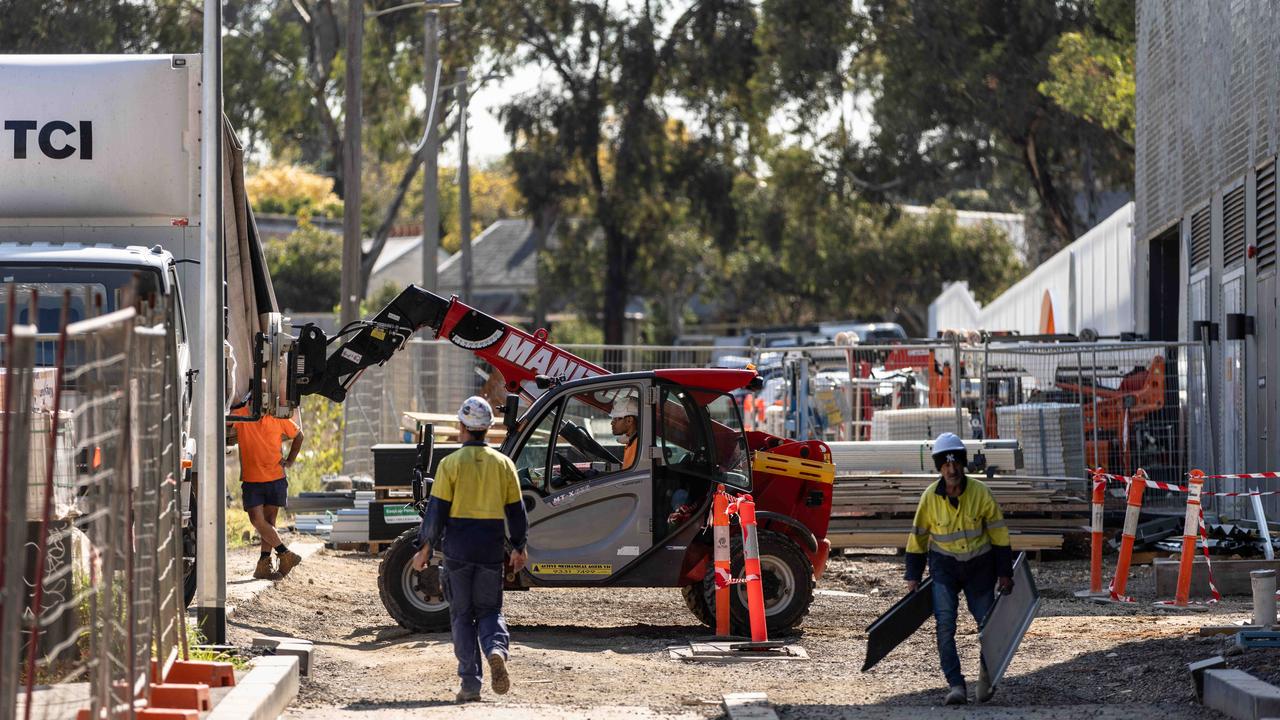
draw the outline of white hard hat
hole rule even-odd
[[[959,461],[962,465],[967,464],[967,450],[962,441],[955,433],[944,432],[935,439],[931,453],[937,467],[941,467],[942,463],[949,461]]]
[[[493,424],[493,412],[491,406],[483,397],[473,396],[466,399],[458,409],[457,417],[464,427],[470,430],[480,430],[487,429]]]
[[[610,419],[617,419],[629,416],[634,416],[638,417],[639,413],[637,401],[633,398],[627,397],[615,401],[610,412]]]

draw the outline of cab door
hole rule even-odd
[[[649,446],[652,435],[652,406],[647,401],[648,381],[601,382],[570,392],[544,409],[512,457],[520,475],[528,513],[529,574],[539,583],[557,585],[595,585],[622,570],[653,545]],[[618,424],[634,428],[634,433],[615,438],[612,411],[619,407],[632,407],[638,414]]]

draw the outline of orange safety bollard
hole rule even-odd
[[[751,639],[753,643],[768,641],[761,574],[754,501],[750,495],[742,495],[737,502],[739,520],[742,528],[743,540],[744,569],[750,624]]]
[[[1180,607],[1187,607],[1189,602],[1193,565],[1199,531],[1201,512],[1201,499],[1205,473],[1197,468],[1189,472],[1187,508],[1184,523],[1184,531],[1179,570],[1174,605]]]
[[[720,637],[730,636],[730,586],[732,581],[728,508],[729,500],[723,484],[719,484],[713,499],[713,512],[712,521],[713,527],[716,635]]]
[[[1147,477],[1145,471],[1139,467],[1129,484],[1126,513],[1119,556],[1117,562],[1116,572],[1111,586],[1108,599],[1113,602],[1133,602],[1133,599],[1124,595],[1141,507],[1143,493],[1145,489]]]
[[[1103,519],[1105,499],[1106,480],[1100,468],[1093,471],[1093,484],[1091,500],[1091,541],[1090,582],[1088,590],[1075,592],[1076,597],[1093,597],[1104,596],[1109,594],[1102,589],[1102,563],[1104,536]]]

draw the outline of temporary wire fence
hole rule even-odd
[[[1191,467],[1215,467],[1213,441],[1205,397],[1205,362],[1202,346],[1192,343],[1106,342],[1043,342],[993,338],[979,343],[964,343],[955,338],[893,344],[786,348],[564,345],[565,350],[617,372],[674,367],[743,367],[751,362],[764,380],[763,390],[741,397],[748,427],[787,437],[845,441],[929,440],[948,430],[968,439],[1016,439],[1022,452],[1021,475],[1066,479],[1069,491],[1087,498],[1088,467],[1124,474],[1143,466],[1153,479],[1174,483]],[[368,370],[345,403],[344,471],[371,473],[371,444],[408,441],[404,411],[451,413],[465,397],[479,392],[500,400],[502,388],[490,378],[491,368],[451,343],[416,339],[384,366]],[[1176,511],[1181,501],[1156,491],[1147,506]]]
[[[131,717],[149,702],[153,659],[161,677],[176,660],[186,656],[182,583],[179,433],[180,388],[175,333],[163,302],[135,303],[126,296],[114,304],[122,308],[69,324],[64,320],[53,358],[49,408],[38,406],[41,390],[31,386],[44,369],[31,367],[35,334],[14,326],[0,342],[6,364],[5,387],[6,421],[0,449],[6,501],[2,516],[6,542],[0,553],[6,575],[0,618],[0,720],[69,717],[82,709],[94,717]]]

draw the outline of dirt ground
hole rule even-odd
[[[708,634],[686,610],[677,590],[537,590],[506,594],[506,614],[512,630],[513,691],[502,697],[486,692],[480,706],[449,709],[458,682],[448,634],[417,635],[399,628],[384,612],[375,589],[378,559],[365,554],[323,550],[303,563],[289,578],[235,608],[229,627],[230,642],[246,646],[256,634],[283,634],[315,641],[315,664],[287,718],[416,716],[433,707],[444,717],[702,718],[722,716],[718,700],[726,692],[765,691],[782,718],[907,718],[940,704],[943,687],[930,623],[867,673],[859,673],[866,647],[865,627],[902,595],[901,557],[867,554],[833,559],[802,629],[792,639],[808,650],[810,661],[688,665],[669,659],[666,647]],[[957,717],[1220,718],[1195,702],[1186,664],[1225,651],[1229,637],[1198,638],[1199,626],[1249,618],[1247,601],[1228,601],[1203,614],[1164,615],[1153,612],[1151,567],[1136,567],[1128,588],[1142,602],[1130,607],[1102,606],[1075,599],[1071,592],[1087,585],[1087,564],[1080,561],[1047,561],[1033,566],[1044,602],[991,704],[970,707]],[[1227,658],[1228,664],[1280,684],[1280,650],[1253,650]],[[963,619],[958,639],[967,676],[977,676],[977,635],[972,619]],[[248,574],[255,555],[241,550],[230,559],[229,575]]]

